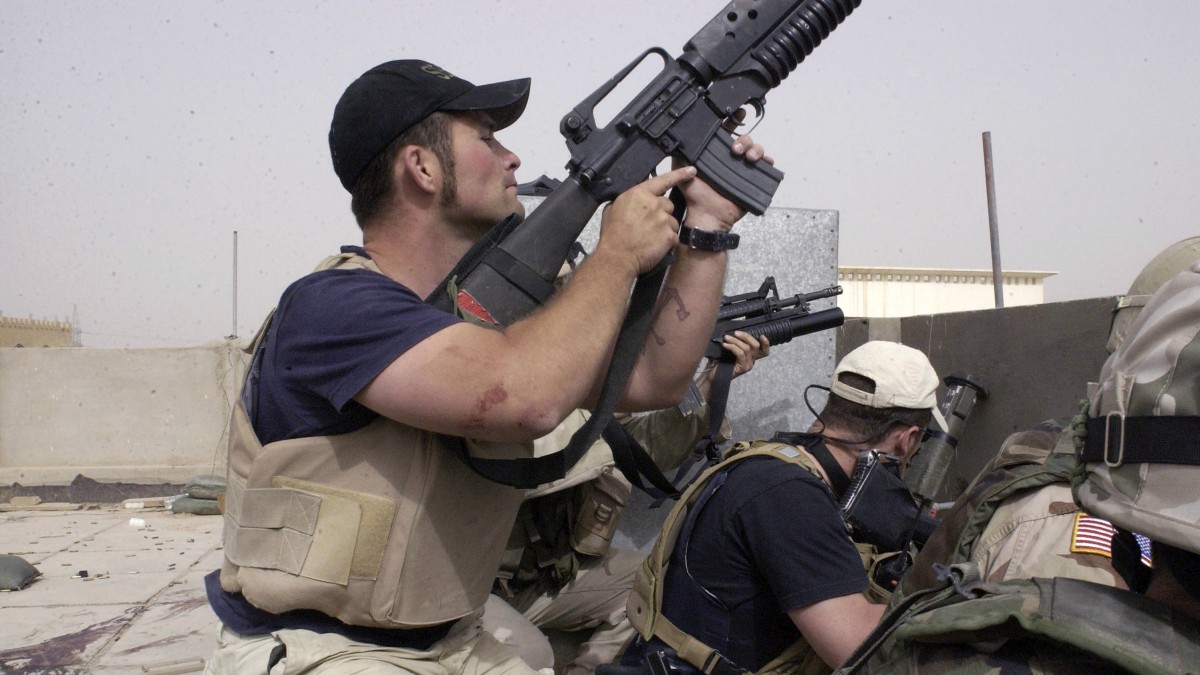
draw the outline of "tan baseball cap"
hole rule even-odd
[[[899,407],[913,409],[930,409],[934,420],[942,430],[948,430],[946,422],[938,407],[936,394],[940,383],[938,376],[925,354],[918,350],[898,343],[885,341],[870,341],[848,353],[836,367],[831,386],[831,392],[847,400],[875,408]],[[849,372],[871,379],[875,384],[875,393],[868,393],[839,381],[839,374]]]

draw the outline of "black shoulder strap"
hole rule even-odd
[[[1200,465],[1200,416],[1136,416],[1128,417],[1114,414],[1106,417],[1089,418],[1086,424],[1087,433],[1082,454],[1083,462],[1104,462],[1111,465],[1153,463],[1188,465]]]
[[[463,278],[468,272],[478,267],[491,251],[511,233],[524,220],[514,212],[491,229],[473,245],[446,276],[433,290],[424,302],[450,313],[455,313],[455,300],[447,293],[447,289],[454,280]]]
[[[783,432],[777,431],[770,441],[804,447],[818,462],[828,477],[834,494],[838,500],[850,484],[850,478],[832,455],[819,435],[802,432]]]

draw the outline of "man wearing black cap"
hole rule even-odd
[[[532,442],[595,398],[635,279],[673,250],[675,258],[663,288],[674,309],[659,312],[621,403],[628,410],[662,409],[680,400],[701,357],[720,302],[727,253],[682,246],[667,191],[678,186],[687,201],[687,222],[694,229],[727,232],[744,213],[683,167],[647,180],[614,200],[603,213],[599,243],[564,290],[543,308],[499,331],[482,327],[424,303],[471,245],[498,222],[523,211],[516,194],[518,160],[493,134],[518,119],[528,98],[528,79],[476,86],[424,61],[392,61],[367,71],[349,86],[336,106],[329,137],[335,172],[352,196],[352,209],[363,232],[363,246],[345,248],[288,288],[255,340],[255,354],[231,422],[223,567],[206,578],[210,603],[224,626],[208,672],[259,672],[279,664],[290,672],[529,672],[511,650],[480,631],[479,619],[523,493],[475,475],[455,453],[498,459],[530,457]],[[749,162],[764,160],[763,148],[744,136],[732,147]]]

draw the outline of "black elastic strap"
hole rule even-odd
[[[611,449],[616,467],[630,482],[635,487],[660,500],[668,498],[677,499],[680,495],[680,491],[663,473],[647,452],[625,427],[614,419],[611,419],[602,432],[602,436]],[[646,485],[640,480],[644,476],[652,485]]]
[[[491,267],[498,273],[540,304],[544,304],[554,292],[553,280],[548,281],[523,262],[501,247],[497,246],[489,251],[481,263]]]
[[[1096,463],[1103,462],[1113,465],[1128,464],[1155,463],[1200,466],[1200,416],[1142,416],[1124,417],[1117,414],[1105,417],[1089,418],[1085,425],[1087,433],[1082,454],[1083,461]]]
[[[654,311],[670,265],[673,261],[673,254],[669,253],[651,270],[637,277],[631,293],[629,307],[619,333],[598,400],[588,421],[575,432],[567,446],[561,453],[570,461],[568,468],[574,464],[606,429],[614,424],[612,416],[618,401],[625,390],[634,365],[641,351],[654,319]],[[659,487],[659,494],[646,489],[635,472],[637,468],[618,464],[618,468],[630,482],[654,497],[660,497],[669,483],[644,449],[631,436],[627,446],[644,468],[653,467],[652,475],[646,475],[655,483],[659,477],[665,485]],[[681,190],[672,189],[668,195],[674,206],[673,214],[678,221],[682,221],[686,210],[686,204]],[[609,431],[610,436],[622,444],[621,431]],[[678,495],[678,491],[672,487],[670,494]]]
[[[572,466],[590,447],[613,420],[612,416],[618,401],[625,390],[635,362],[639,355],[654,316],[654,308],[672,258],[669,254],[653,269],[637,278],[631,296],[629,308],[619,333],[609,367],[597,401],[587,422],[575,432],[567,446],[560,454],[569,462],[566,467]],[[625,475],[634,484],[636,476]],[[645,455],[645,450],[638,445],[638,449]]]
[[[506,238],[523,220],[517,213],[510,215],[491,229],[475,243],[425,299],[425,302],[453,314],[455,313],[455,299],[449,296],[447,289],[451,281],[462,279],[485,259],[490,251]]]
[[[841,496],[850,485],[851,479],[832,455],[819,435],[802,432],[793,432],[777,431],[769,440],[795,446],[804,447],[818,462],[828,477],[832,489],[836,496],[835,500],[840,500]]]
[[[824,443],[818,443],[810,447],[805,447],[814,457],[822,467],[829,479],[835,494],[840,497],[850,485],[850,478],[842,467],[832,455]]]

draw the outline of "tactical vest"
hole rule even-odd
[[[361,429],[341,435],[284,440],[262,446],[252,427],[242,399],[233,410],[230,432],[221,586],[227,592],[240,592],[256,607],[274,613],[311,608],[351,625],[401,629],[434,625],[461,618],[484,606],[523,492],[488,480],[473,472],[456,454],[459,449],[437,434],[410,427],[381,416]],[[467,439],[466,448],[497,454],[530,455],[530,444],[476,443]],[[327,259],[318,269],[356,267],[380,271],[370,260],[349,253]],[[255,353],[271,320],[270,316],[255,341]]]
[[[1200,623],[1141,595],[1081,580],[1060,577],[1011,580],[993,584],[978,582],[978,570],[969,562],[949,568],[948,585],[915,593],[889,611],[874,632],[837,673],[916,673],[1113,672],[1113,666],[1138,674],[1196,673],[1200,661]]]
[[[681,658],[707,675],[715,673],[744,672],[713,648],[678,628],[661,612],[666,583],[668,563],[682,532],[690,510],[697,505],[708,484],[735,463],[754,457],[771,457],[800,466],[825,483],[819,464],[807,451],[783,443],[760,441],[735,443],[726,459],[705,471],[683,494],[666,519],[654,547],[638,571],[627,605],[628,619],[645,641],[655,638],[675,650]],[[758,673],[781,673],[789,675],[820,675],[832,672],[802,637],[760,669]],[[870,571],[890,554],[878,555],[871,546],[854,542],[870,578]],[[873,583],[864,593],[873,602],[884,605],[890,597],[890,593]]]

